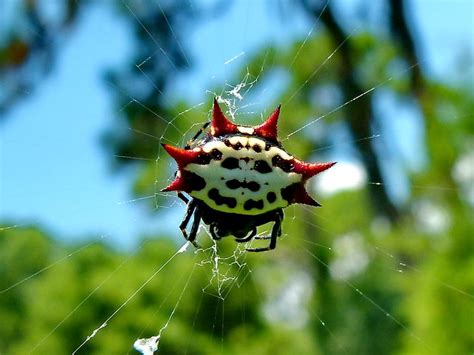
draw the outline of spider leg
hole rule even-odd
[[[282,233],[281,225],[281,221],[283,221],[284,215],[284,214],[283,210],[280,210],[278,214],[278,215],[280,219],[280,227],[278,233],[278,237],[280,237]]]
[[[271,239],[271,235],[266,235],[264,236],[257,236],[253,239],[260,240],[266,240]],[[283,212],[282,210],[279,214],[280,217],[278,217],[282,219],[280,220],[283,220]],[[282,233],[281,234],[281,229],[280,227],[279,232],[277,236],[280,237]]]
[[[259,252],[268,251],[273,249],[276,247],[277,237],[282,234],[281,233],[281,224],[283,216],[282,212],[276,214],[274,226],[273,226],[270,238],[270,243],[268,247],[250,248],[245,249],[250,252]]]
[[[254,227],[250,234],[242,238],[235,239],[235,241],[241,243],[250,241],[257,233],[257,231],[256,227]]]
[[[209,121],[205,123],[200,129],[186,145],[184,148],[186,150],[192,149],[191,148],[192,145],[196,140],[207,128],[210,124],[211,122]]]
[[[193,237],[193,231],[194,225],[196,221],[196,214],[198,213],[197,209],[196,211],[193,223],[192,229],[189,236],[186,230],[187,225],[189,222],[196,208],[197,204],[197,202],[193,199],[188,203],[188,207],[186,211],[185,215],[182,221],[179,226],[180,229],[185,239],[191,242],[195,247],[199,247],[195,241],[194,242],[196,235],[197,229],[195,232]],[[200,221],[200,217],[199,215],[199,219]]]
[[[202,215],[202,211],[198,205],[196,209],[195,207],[194,219],[193,217],[193,222],[189,236],[188,241],[192,243],[196,248],[200,248],[199,244],[195,241],[196,237],[199,227]]]
[[[188,204],[189,203],[189,199],[181,192],[178,192],[177,195],[185,204]]]
[[[184,238],[188,240],[187,232],[186,231],[186,227],[196,207],[197,203],[195,200],[192,200],[188,205],[185,215],[182,221],[179,226],[180,229],[183,234]]]

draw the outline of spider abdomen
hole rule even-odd
[[[290,185],[302,184],[302,175],[291,171],[293,157],[289,156],[282,148],[263,139],[246,135],[228,135],[217,139],[213,139],[196,149],[201,150],[201,157],[200,161],[187,164],[183,169],[200,177],[205,181],[205,186],[200,189],[192,189],[188,194],[202,201],[212,209],[223,212],[250,215],[262,214],[280,208],[288,206],[291,202],[291,196],[285,193]]]
[[[268,247],[247,248],[248,251],[263,251],[275,249],[277,237],[281,235],[281,225],[283,218],[283,208],[294,203],[301,203],[313,206],[320,206],[307,192],[304,185],[311,177],[331,167],[335,163],[307,163],[293,157],[284,150],[277,136],[277,123],[280,111],[279,106],[264,123],[255,127],[239,126],[228,120],[222,112],[216,100],[214,100],[212,120],[206,137],[192,148],[189,144],[183,149],[163,143],[164,149],[176,160],[178,167],[175,179],[161,191],[177,191],[180,198],[189,205],[180,227],[185,238],[194,243],[201,219],[210,226],[210,234],[215,240],[227,235],[234,235],[238,242],[249,242],[257,233],[257,227],[268,222],[274,222]],[[187,236],[186,227],[192,215],[194,216],[191,231]],[[186,192],[192,197],[190,201],[180,192]]]

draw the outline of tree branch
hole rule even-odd
[[[366,91],[358,82],[355,75],[356,71],[356,66],[352,59],[353,58],[350,40],[347,40],[347,36],[343,29],[337,22],[333,13],[332,6],[328,7],[321,16],[322,21],[333,38],[335,43],[344,43],[338,52],[342,62],[340,66],[339,85],[343,94],[343,100],[346,102]],[[369,185],[368,189],[372,202],[376,209],[392,221],[398,220],[399,212],[389,197],[386,189],[383,184],[384,179],[383,178],[379,159],[372,145],[368,143],[369,144],[357,145],[356,148],[360,153],[364,164],[367,170],[369,181],[381,182],[382,184],[377,186]],[[346,108],[349,128],[353,137],[368,137],[372,135],[371,126],[374,114],[373,112],[372,95],[369,93],[362,96],[353,104]],[[306,9],[313,17],[317,18],[320,14],[321,10],[320,6],[313,7],[305,0],[303,0],[303,4]]]

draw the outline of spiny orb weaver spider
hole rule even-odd
[[[268,247],[246,248],[247,251],[257,252],[275,249],[277,239],[281,234],[281,225],[283,218],[283,209],[293,203],[299,203],[315,206],[321,206],[306,191],[304,185],[308,179],[334,165],[336,163],[306,163],[288,154],[283,148],[277,137],[277,124],[280,112],[280,105],[263,124],[253,127],[234,125],[222,112],[215,98],[210,130],[194,148],[189,144],[183,149],[166,144],[162,146],[177,163],[178,167],[175,179],[161,191],[177,191],[179,197],[189,206],[180,225],[180,230],[185,238],[196,246],[195,239],[201,220],[210,227],[210,232],[213,239],[217,240],[232,234],[237,242],[247,242],[253,239],[271,239]],[[263,238],[256,237],[257,227],[273,221],[274,223],[271,235]],[[193,215],[194,219],[189,236],[185,228]],[[207,128],[208,123],[196,134],[195,139]],[[186,197],[183,192],[191,196],[191,200]]]

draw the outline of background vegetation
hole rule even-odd
[[[338,160],[342,144],[345,156],[365,168],[368,183],[361,188],[341,191],[323,198],[324,207],[318,210],[296,205],[287,209],[283,235],[275,252],[254,255],[238,254],[241,265],[224,259],[219,270],[222,274],[239,276],[238,282],[219,283],[213,278],[212,251],[179,254],[124,307],[80,352],[90,354],[117,354],[130,351],[135,339],[156,334],[173,314],[160,342],[160,354],[343,354],[471,354],[474,348],[473,151],[473,95],[471,79],[435,81],[426,74],[419,55],[421,44],[405,1],[386,0],[383,27],[378,31],[366,29],[353,33],[341,21],[332,3],[298,0],[297,5],[315,21],[320,15],[320,26],[306,39],[286,47],[268,46],[257,51],[236,76],[236,82],[247,76],[248,100],[258,100],[273,77],[281,79],[281,91],[269,100],[269,111],[279,102],[284,103],[280,129],[286,148],[306,160]],[[137,250],[124,252],[98,241],[78,246],[60,241],[35,225],[14,227],[6,221],[0,237],[0,354],[21,354],[33,351],[54,354],[70,353],[178,250],[178,245],[167,235],[149,235]],[[117,169],[133,164],[136,172],[131,183],[136,197],[157,194],[150,209],[158,205],[170,205],[175,197],[155,193],[171,178],[173,164],[153,145],[136,131],[142,132],[174,142],[184,142],[202,122],[207,120],[212,93],[208,98],[209,105],[185,113],[186,119],[173,119],[190,106],[183,101],[169,105],[165,96],[178,72],[185,73],[192,64],[177,40],[181,28],[189,28],[227,10],[231,5],[221,2],[192,9],[187,2],[137,2],[117,3],[115,15],[133,25],[136,50],[128,66],[105,74],[117,111],[116,124],[104,133],[104,145],[112,155],[144,158],[114,161]],[[0,106],[5,113],[24,98],[21,93],[41,90],[41,82],[48,75],[61,48],[53,39],[76,25],[79,16],[87,16],[89,2],[65,2],[60,21],[47,22],[37,1],[25,1],[18,11],[36,35],[26,36],[19,21],[10,29],[0,51],[0,76],[4,86]],[[403,130],[395,131],[387,112],[380,105],[381,96],[389,96],[401,107],[408,104],[419,110],[423,132],[420,144],[423,150],[410,152],[423,157],[423,165],[412,169],[401,156],[399,141],[405,139]],[[231,256],[236,246],[230,239],[218,244],[220,256]],[[405,198],[398,198],[391,186],[406,180],[409,192]],[[234,103],[224,83],[212,90]],[[138,66],[142,59],[157,51],[157,38],[165,55],[156,55]],[[257,115],[242,113],[245,123],[256,123]],[[164,209],[157,208],[154,218],[166,220]],[[184,210],[184,206],[173,203],[173,208]],[[369,138],[382,131],[381,139]],[[314,123],[314,118],[325,115],[324,119]],[[116,126],[133,129],[117,131]],[[292,134],[307,124],[303,132]]]

